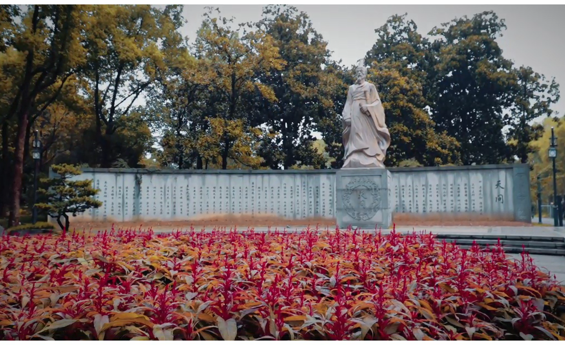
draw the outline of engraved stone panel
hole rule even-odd
[[[321,216],[325,218],[333,218],[333,190],[334,188],[332,179],[327,175],[319,175],[320,183],[321,184],[320,191],[321,212]]]
[[[295,210],[294,187],[295,183],[294,179],[295,175],[286,174],[279,177],[279,183],[282,183],[282,195],[283,211],[282,216],[289,219],[293,219],[295,216]]]
[[[526,222],[531,221],[532,212],[531,205],[531,197],[529,189],[529,166],[515,166],[513,168],[512,177],[513,195],[514,216],[516,220]]]
[[[349,226],[358,226],[364,229],[373,229],[378,226],[387,229],[391,224],[391,209],[389,203],[389,188],[392,177],[389,171],[385,169],[353,169],[349,170],[343,169],[336,173],[337,204],[336,209],[336,213],[338,225],[342,228],[346,228]]]
[[[316,217],[336,218],[339,200],[336,171],[327,171],[298,173],[294,172],[267,173],[257,172],[194,174],[183,172],[178,174],[170,173],[152,173],[141,170],[122,170],[118,172],[101,169],[86,169],[77,179],[92,179],[95,187],[101,192],[95,197],[104,203],[98,210],[90,210],[83,215],[97,219],[111,218],[117,221],[126,221],[134,218],[161,219],[190,218],[205,213],[270,213],[293,219]],[[525,165],[512,166],[441,169],[426,169],[416,168],[412,171],[405,169],[393,170],[388,197],[391,209],[399,213],[425,214],[430,213],[474,213],[478,215],[490,214],[530,222],[529,171]]]

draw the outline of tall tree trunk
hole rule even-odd
[[[101,142],[100,141],[102,155],[101,160],[101,167],[104,168],[110,168],[112,163],[111,164],[110,151],[110,147],[108,137],[105,135],[100,136]]]
[[[224,138],[224,146],[222,154],[222,170],[227,170],[228,160],[229,151],[230,145],[229,147],[230,142],[228,137]]]
[[[199,153],[197,156],[197,166],[196,168],[200,170],[204,169],[203,168],[203,160],[201,155]]]
[[[22,194],[24,197],[23,199],[26,200],[25,206],[29,206],[27,198],[24,196],[29,196],[28,190],[32,187],[25,183],[24,178],[29,174],[34,170],[32,170],[34,166],[26,166],[26,160],[30,155],[30,140],[33,118],[28,118],[28,123],[26,129],[25,139],[24,144],[23,164],[22,181]]]
[[[27,125],[29,120],[28,117],[28,112],[26,108],[19,114],[19,118],[15,146],[14,165],[12,178],[11,193],[10,192],[11,200],[10,205],[9,226],[15,226],[19,224],[20,208],[20,203],[22,186],[24,155],[24,150]]]
[[[107,123],[104,133],[102,137],[103,141],[102,142],[102,155],[103,153],[102,162],[102,168],[111,168],[113,163],[115,162],[116,155],[113,151],[113,137],[115,129],[113,125],[113,120],[109,119]]]
[[[10,176],[9,147],[9,123],[7,119],[2,125],[2,156],[0,162],[0,217],[5,218],[8,213],[8,181],[10,180]]]
[[[293,155],[292,148],[292,138],[289,137],[288,123],[284,123],[281,129],[282,129],[282,147],[284,155],[283,161],[283,165],[284,169],[285,170],[289,169],[292,165],[291,163],[293,158],[292,155]]]
[[[27,126],[28,126],[30,108],[36,94],[31,87],[33,75],[33,65],[35,52],[32,46],[27,52],[25,69],[23,81],[18,92],[18,96],[14,101],[12,105],[15,114],[17,114],[18,123],[15,142],[15,148],[13,169],[11,179],[9,209],[9,226],[15,226],[19,224],[21,190],[22,184],[24,156],[24,150]],[[35,4],[32,19],[32,33],[36,32],[39,21],[39,6]],[[46,75],[42,74],[36,82],[40,85],[43,81]]]
[[[29,157],[29,146],[31,133],[31,129],[32,125],[31,121],[28,121],[28,123],[26,127],[25,139],[24,144],[24,163],[25,161],[25,157]]]

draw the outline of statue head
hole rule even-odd
[[[364,59],[360,59],[362,60],[359,60],[355,69],[355,75],[358,81],[361,80],[365,80],[367,75],[367,69],[364,65]]]

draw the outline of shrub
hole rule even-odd
[[[531,257],[524,253],[519,261],[508,260],[500,244],[484,250],[475,245],[467,251],[454,244],[436,241],[432,234],[414,234],[402,236],[393,231],[390,235],[352,231],[306,231],[298,233],[243,231],[190,231],[156,235],[151,231],[131,230],[113,231],[108,232],[0,238],[0,339],[59,339],[63,340],[100,339],[157,339],[238,340],[253,339],[359,340],[394,339],[422,340],[565,339],[563,321],[557,316],[565,303],[565,290],[534,265]]]
[[[72,178],[81,174],[82,172],[79,167],[67,164],[51,165],[52,170],[56,175],[56,177],[41,180],[43,187],[38,190],[39,197],[42,202],[36,204],[35,207],[39,210],[46,212],[50,217],[55,218],[60,227],[66,232],[70,227],[69,214],[76,215],[92,208],[99,208],[103,203],[96,200],[95,197],[99,191],[92,187],[92,180],[72,180]]]
[[[43,230],[54,230],[55,228],[56,227],[52,224],[47,222],[37,222],[34,224],[24,224],[9,228],[6,230],[9,232],[24,230],[36,230],[34,229]]]

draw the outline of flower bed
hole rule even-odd
[[[346,231],[286,233],[280,232],[191,231],[156,235],[151,231],[113,231],[95,234],[42,235],[33,237],[1,237],[0,245],[0,339],[161,339],[352,339],[565,339],[563,321],[556,316],[565,303],[565,290],[535,267],[526,253],[516,262],[507,260],[500,245],[483,251],[477,246],[464,250],[453,244],[436,241],[431,234],[400,235]]]

